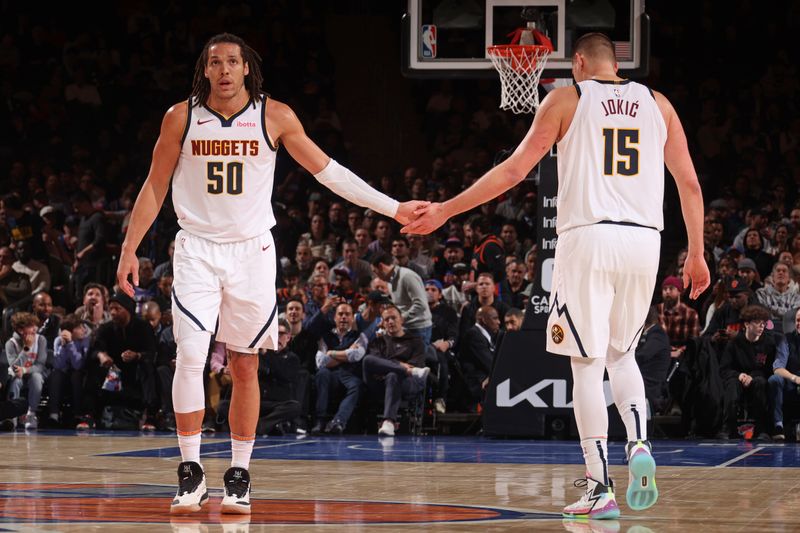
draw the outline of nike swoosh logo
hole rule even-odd
[[[262,246],[262,251],[266,251],[270,246],[271,245],[265,245],[267,246]]]
[[[211,122],[215,119],[210,119],[202,121],[198,119],[197,123],[198,125],[202,125],[209,122]]]

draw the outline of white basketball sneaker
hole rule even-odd
[[[650,441],[640,441],[626,443],[626,455],[628,459],[629,471],[629,483],[626,496],[627,505],[632,509],[638,511],[647,509],[656,503],[658,498],[658,491],[655,478],[656,464],[652,456]]]
[[[595,519],[617,519],[621,515],[613,491],[613,482],[609,479],[609,485],[607,486],[593,479],[587,474],[585,479],[579,479],[573,484],[579,488],[586,487],[586,491],[579,501],[564,508],[561,514],[566,518]]]
[[[179,486],[175,498],[172,502],[170,512],[174,514],[183,514],[197,512],[207,502],[209,498],[205,479],[205,475],[201,466],[195,462],[188,461],[180,463],[177,473]]]
[[[251,514],[250,493],[250,476],[248,470],[240,467],[231,467],[224,473],[224,494],[221,509],[221,513],[236,514]]]
[[[384,420],[378,431],[379,436],[395,436],[395,426],[392,421],[387,419],[388,420]]]

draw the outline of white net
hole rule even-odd
[[[551,52],[546,46],[528,45],[498,45],[487,48],[488,54],[501,79],[501,109],[510,110],[517,114],[534,112],[538,109],[539,103],[538,85],[542,71]]]

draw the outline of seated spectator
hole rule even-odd
[[[162,277],[167,276],[174,277],[173,268],[173,260],[175,245],[174,239],[170,241],[167,251],[168,259],[163,262],[158,264],[155,268],[153,275],[154,278],[159,279],[164,278]]]
[[[497,336],[500,329],[500,318],[496,308],[490,305],[484,305],[479,308],[475,314],[476,322],[464,332],[459,341],[459,350],[458,355],[470,395],[469,407],[470,411],[483,400],[484,381],[490,376],[495,355]]]
[[[60,332],[59,324],[60,322],[60,317],[53,313],[53,304],[52,299],[47,292],[39,292],[34,296],[32,304],[32,310],[39,320],[40,324],[38,333],[44,336],[47,341],[48,350],[52,347]]]
[[[502,224],[500,235],[505,253],[519,258],[523,256],[523,244],[519,241],[517,228],[515,222],[507,221]]]
[[[111,316],[107,309],[107,289],[98,283],[90,282],[85,285],[83,292],[82,305],[75,310],[75,314],[83,321],[87,323],[93,332],[102,324],[109,322],[111,320]]]
[[[321,308],[328,299],[330,287],[327,276],[318,274],[312,276],[309,282],[309,294],[305,304],[304,312],[306,317],[303,326],[307,327],[308,323]]]
[[[92,205],[89,195],[79,189],[71,195],[70,200],[73,208],[80,219],[78,228],[73,280],[76,297],[82,296],[85,284],[98,278],[98,264],[104,258],[108,232],[103,212]]]
[[[356,300],[358,296],[353,286],[353,283],[346,269],[336,269],[333,271],[334,277],[334,283],[329,293],[339,296],[345,301],[352,304],[356,308],[358,304]]]
[[[671,361],[671,340],[660,324],[659,312],[655,306],[650,307],[642,333],[635,351],[635,357],[644,381],[645,394],[652,413],[661,413],[667,407],[668,395],[666,378],[668,374]]]
[[[38,429],[38,419],[36,413],[38,409],[47,373],[46,364],[47,356],[46,339],[37,333],[40,324],[38,319],[35,315],[25,312],[17,312],[12,316],[11,321],[13,336],[5,343],[5,350],[10,370],[13,376],[9,384],[8,395],[11,400],[21,398],[23,387],[27,388],[28,409],[25,418],[25,429]]]
[[[310,222],[310,231],[300,236],[300,242],[307,244],[310,248],[312,256],[323,258],[329,263],[333,263],[336,252],[336,234],[330,231],[324,215],[319,213],[312,215]]]
[[[505,253],[502,242],[497,236],[493,234],[491,224],[488,218],[483,215],[472,215],[469,219],[468,223],[472,230],[475,244],[473,249],[471,266],[476,275],[484,272],[488,272],[492,274],[494,280],[501,281],[505,274]]]
[[[351,280],[355,283],[360,277],[365,276],[372,277],[371,267],[369,263],[359,258],[358,251],[358,244],[354,238],[347,238],[342,241],[341,249],[342,251],[342,260],[334,265],[329,278],[330,283],[335,282],[335,271],[341,269],[346,270]]]
[[[425,269],[410,261],[410,244],[408,239],[403,235],[399,235],[394,237],[392,241],[391,254],[394,259],[395,264],[409,269],[415,272],[423,280],[426,274]]]
[[[751,259],[754,263],[759,276],[762,280],[767,277],[776,259],[775,257],[767,253],[766,249],[770,246],[768,242],[757,229],[750,229],[745,233],[744,248],[744,258]]]
[[[358,246],[357,253],[357,257],[368,262],[372,253],[369,248],[370,243],[372,242],[370,232],[366,227],[361,227],[356,230],[354,234],[354,239]]]
[[[157,279],[157,293],[153,300],[158,304],[160,309],[164,312],[171,311],[172,303],[171,295],[174,278],[171,274],[167,274]]]
[[[773,375],[769,376],[768,383],[770,401],[773,411],[773,420],[774,428],[772,436],[773,441],[780,442],[785,441],[784,420],[783,412],[784,398],[787,396],[797,400],[800,395],[798,388],[800,384],[800,309],[794,313],[794,330],[786,334],[787,345],[783,348],[779,345],[773,367]]]
[[[139,259],[139,267],[138,271],[139,277],[139,283],[134,288],[134,299],[137,305],[136,311],[141,315],[143,303],[148,300],[156,297],[158,293],[158,279],[154,277],[154,267],[152,261],[144,256]]]
[[[231,370],[228,361],[227,352],[225,343],[215,341],[211,350],[209,379],[207,389],[207,414],[205,418],[215,420],[215,424],[224,427],[228,422],[228,415],[232,384]],[[212,430],[207,419],[204,423],[205,430]]]
[[[376,397],[382,395],[384,400],[383,421],[377,434],[385,436],[394,436],[396,427],[397,415],[401,398],[416,395],[422,391],[430,369],[425,366],[425,344],[419,336],[409,334],[404,330],[401,312],[395,305],[386,304],[382,312],[382,326],[386,332],[369,343],[368,352],[363,361],[363,377],[368,390]]]
[[[11,267],[16,271],[29,277],[32,288],[31,289],[32,294],[36,294],[43,291],[50,291],[51,279],[50,272],[46,264],[33,259],[31,241],[27,240],[21,240],[16,243],[16,260]]]
[[[158,390],[161,403],[162,427],[169,431],[175,431],[176,425],[173,405],[172,402],[172,387],[176,365],[177,351],[177,346],[174,336],[172,324],[163,328],[158,337],[157,343],[155,364]]]
[[[370,263],[379,253],[390,254],[393,234],[391,223],[387,218],[380,216],[375,224],[373,234],[374,240],[369,244],[367,249],[370,255]]]
[[[50,421],[54,424],[59,424],[61,420],[61,410],[64,397],[65,387],[69,386],[72,412],[76,414],[83,414],[82,403],[86,360],[89,352],[91,330],[75,314],[65,315],[60,324],[60,332],[54,343],[54,356],[53,369],[48,378],[49,389],[48,411]]]
[[[317,393],[315,414],[316,420],[311,432],[317,434],[323,432],[337,434],[343,433],[361,395],[363,384],[361,377],[361,361],[365,354],[368,342],[366,335],[355,328],[355,319],[352,307],[349,303],[339,303],[335,305],[334,321],[328,318],[328,308],[334,306],[334,299],[328,299],[325,304],[308,322],[308,330],[320,340],[316,358],[317,369],[315,379]],[[332,418],[328,415],[333,389],[342,386],[346,391],[345,395]]]
[[[728,438],[733,432],[736,425],[739,412],[746,401],[749,415],[755,420],[755,433],[759,439],[769,439],[768,432],[770,428],[769,406],[767,390],[768,379],[773,373],[773,364],[778,355],[778,346],[782,344],[786,350],[786,345],[781,334],[765,330],[766,324],[770,317],[769,311],[761,305],[753,304],[742,309],[740,316],[743,327],[726,345],[720,360],[720,368],[724,389],[724,426],[719,438]]]
[[[749,289],[745,281],[741,278],[736,277],[728,280],[726,290],[728,295],[727,299],[714,313],[705,331],[704,335],[710,336],[715,343],[722,343],[723,347],[726,342],[741,329],[742,325],[740,318],[740,312],[744,307],[750,303],[753,298],[753,294]]]
[[[380,253],[373,257],[371,261],[374,275],[388,284],[392,302],[401,312],[403,316],[404,328],[407,333],[421,336],[426,345],[430,343],[432,328],[431,314],[428,305],[428,300],[422,280],[415,272],[407,268],[394,264],[393,259],[388,254]]]
[[[524,314],[523,310],[516,308],[512,307],[506,311],[504,319],[504,328],[506,332],[513,331],[520,331],[522,327],[524,320]]]
[[[316,275],[321,275],[327,280],[331,274],[330,267],[327,260],[323,258],[316,257],[312,259],[312,261],[314,266],[309,281]]]
[[[457,264],[464,264],[464,246],[462,240],[457,237],[453,236],[445,240],[444,248],[436,258],[434,269],[436,278],[443,279],[448,272],[452,272]]]
[[[472,287],[473,283],[469,281],[470,269],[465,263],[457,263],[453,265],[452,274],[452,279],[449,285],[447,285],[447,276],[444,277],[446,285],[443,291],[443,300],[460,316],[462,309],[469,298],[467,288]]]
[[[135,301],[124,293],[118,292],[111,297],[109,307],[112,321],[102,324],[97,330],[86,366],[87,371],[85,401],[85,413],[77,428],[84,429],[92,426],[94,420],[98,418],[107,406],[121,406],[137,412],[144,412],[144,422],[129,420],[108,420],[113,424],[121,423],[137,426],[143,430],[155,430],[154,419],[157,408],[154,373],[156,349],[156,340],[151,327],[137,315]],[[110,408],[111,417],[116,416],[120,412]]]
[[[11,306],[15,307],[20,305],[28,298],[32,295],[32,285],[28,276],[13,269],[13,265],[15,261],[14,253],[7,245],[0,248],[0,307],[5,308]]]
[[[748,286],[751,291],[754,292],[763,286],[762,277],[757,269],[756,264],[751,258],[743,257],[737,261],[738,276],[742,278]]]
[[[431,339],[432,345],[435,350],[439,366],[439,375],[434,402],[434,407],[438,413],[442,414],[446,412],[446,400],[449,390],[449,360],[453,355],[453,350],[458,332],[458,317],[455,311],[443,302],[442,291],[442,285],[438,280],[430,279],[425,282],[425,287],[432,316],[433,326]]]
[[[510,307],[514,307],[520,309],[524,309],[527,303],[530,283],[525,281],[525,265],[516,257],[507,263],[506,268],[506,278],[499,285],[499,299]]]
[[[409,257],[411,262],[419,267],[424,273],[423,278],[427,278],[433,273],[434,265],[435,250],[430,247],[434,242],[431,235],[426,235],[408,234],[407,237],[409,244]]]
[[[477,282],[475,289],[475,295],[462,307],[459,328],[459,338],[463,337],[467,330],[473,327],[476,321],[477,315],[477,310],[482,307],[489,306],[494,307],[497,311],[502,324],[506,313],[510,306],[495,298],[495,286],[492,274],[488,272],[483,272],[478,275]]]
[[[309,279],[312,273],[314,267],[313,256],[311,249],[307,242],[301,240],[296,246],[295,261],[299,271],[300,279],[305,280]]]
[[[288,349],[297,355],[301,362],[302,367],[311,375],[315,374],[316,368],[316,353],[318,341],[307,329],[303,328],[303,323],[305,320],[305,315],[302,298],[295,296],[288,301],[286,306],[285,317],[290,328],[290,339]]]
[[[162,312],[157,302],[150,300],[152,301],[147,301],[142,304],[141,316],[151,327],[157,340],[164,327],[162,323]]]
[[[662,330],[666,332],[669,338],[673,353],[673,357],[677,357],[682,354],[688,341],[700,334],[699,320],[697,312],[682,302],[681,297],[684,288],[681,279],[675,276],[667,276],[661,284],[663,302],[657,305],[658,317]]]
[[[789,266],[784,263],[776,262],[772,269],[772,285],[766,285],[755,292],[758,303],[767,308],[771,314],[771,318],[779,328],[782,327],[783,319],[787,312],[792,312],[800,306],[800,293],[790,287],[791,277],[791,270]]]
[[[277,351],[267,350],[259,352],[259,386],[261,398],[257,433],[262,435],[295,433],[297,429],[304,429],[303,410],[303,402],[306,392],[308,376],[301,366],[299,358],[287,348],[291,336],[289,324],[286,320],[278,320],[278,342]]]

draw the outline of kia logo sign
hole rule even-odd
[[[540,381],[527,389],[512,397],[510,393],[511,387],[511,379],[507,379],[496,386],[496,405],[499,407],[513,407],[525,400],[535,408],[572,408],[572,401],[567,402],[567,388],[568,384],[567,380],[561,379],[547,379]],[[603,385],[606,408],[614,403],[612,398],[610,382],[604,380]],[[549,387],[552,387],[552,405],[548,405],[548,403],[539,396],[540,392],[545,390]]]

